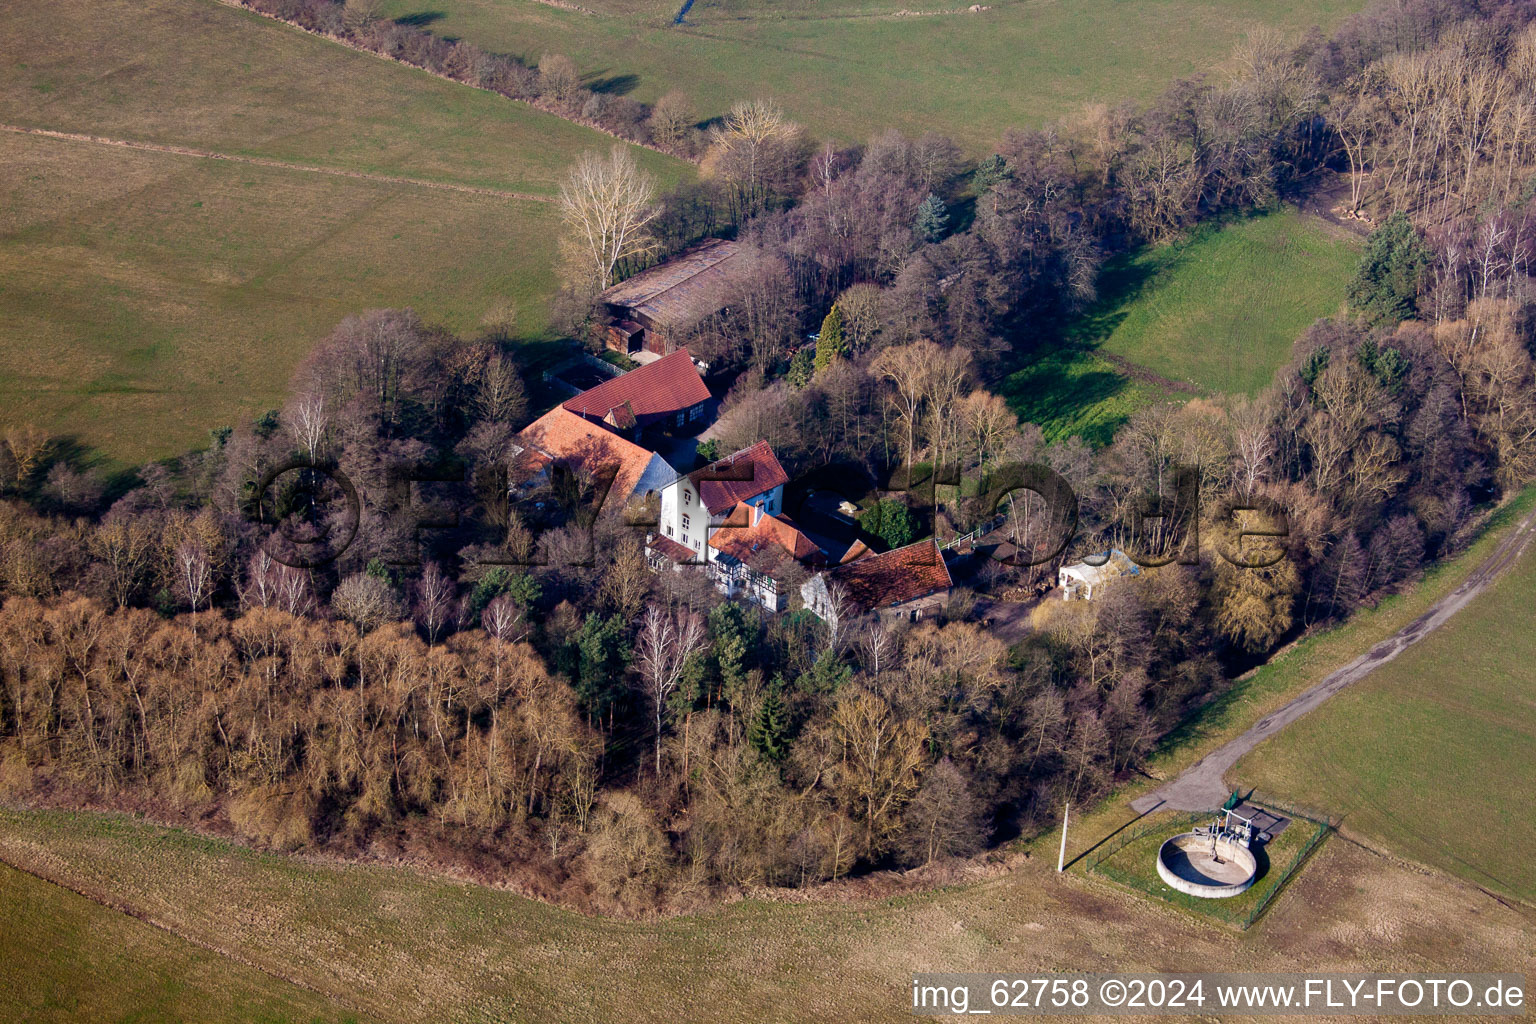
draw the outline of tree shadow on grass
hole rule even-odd
[[[1146,258],[1146,249],[1115,256],[1103,266],[1096,281],[1098,296],[1095,302],[1079,316],[1065,325],[1062,340],[1073,347],[1093,349],[1099,347],[1128,317],[1130,307],[1142,298],[1155,278],[1172,269],[1183,257],[1176,251],[1165,251],[1156,258]]]
[[[1131,304],[1139,300],[1156,276],[1167,270],[1177,255],[1171,253],[1159,259],[1138,259],[1139,252],[1114,257],[1103,267],[1098,278],[1099,298],[1081,313],[1052,324],[1032,324],[1039,333],[1031,342],[1016,340],[1012,352],[1005,358],[1000,392],[1021,420],[1038,424],[1053,440],[1065,434],[1077,434],[1096,448],[1107,444],[1129,417],[1129,412],[1107,412],[1107,406],[1131,388],[1131,381],[1094,353],[1128,317]]]
[[[638,86],[640,79],[636,74],[619,74],[603,77],[600,71],[597,76],[589,79],[587,86],[592,92],[614,95],[625,95],[633,91]]]
[[[1090,415],[1128,389],[1130,382],[1125,376],[1107,369],[1076,369],[1072,365],[1080,360],[1095,358],[1086,350],[1064,350],[1049,353],[1013,373],[1003,382],[1000,393],[1022,421],[1039,424],[1051,438],[1071,426],[1070,433],[1077,434],[1086,442],[1097,447],[1108,444],[1130,414]]]
[[[445,18],[446,14],[441,11],[422,11],[393,19],[394,23],[401,26],[421,28],[432,24]]]
[[[102,487],[101,508],[105,508],[141,483],[137,466],[125,465],[109,457],[96,448],[84,442],[74,434],[51,436],[45,458],[26,486],[21,489],[20,496],[35,503],[44,498],[48,473],[53,467],[61,465],[80,473],[92,473],[100,480]]]

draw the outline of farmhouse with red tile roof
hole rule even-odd
[[[720,592],[751,601],[776,612],[785,609],[795,580],[809,567],[825,564],[827,553],[782,513],[783,491],[789,477],[766,442],[760,441],[697,471],[679,477],[662,490],[659,529],[648,548],[652,566],[659,569],[686,564],[705,564]]]
[[[562,408],[593,422],[603,423],[625,433],[657,426],[680,428],[702,419],[711,396],[687,350],[679,349],[662,358],[604,382],[563,402]]]
[[[661,489],[678,475],[661,456],[640,447],[601,424],[585,419],[563,407],[557,407],[536,420],[516,437],[512,461],[513,489],[526,489],[548,480],[551,467],[557,463],[579,473],[600,477],[610,472],[615,474],[603,507],[617,509],[636,497]]]
[[[872,612],[914,620],[941,609],[954,585],[941,551],[933,540],[928,539],[880,554],[870,554],[818,574],[802,587],[802,598],[809,609],[823,619],[835,616],[856,616]]]
[[[707,543],[713,531],[725,525],[726,517],[741,503],[770,515],[782,512],[782,493],[788,477],[767,443],[761,441],[692,473],[678,477],[662,489],[658,534],[678,542],[706,561],[712,558]]]

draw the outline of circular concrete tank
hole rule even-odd
[[[1179,891],[1201,898],[1224,898],[1240,894],[1253,884],[1258,862],[1251,851],[1230,840],[1216,840],[1213,854],[1211,836],[1192,833],[1179,834],[1165,841],[1158,853],[1157,870],[1164,882]]]

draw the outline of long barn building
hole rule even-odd
[[[683,342],[687,331],[705,318],[725,308],[734,258],[739,254],[736,242],[713,238],[605,290],[598,298],[605,304],[610,317],[606,335],[607,348],[631,355],[646,352],[659,356],[671,353]]]

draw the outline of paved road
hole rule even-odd
[[[1337,670],[1281,708],[1263,718],[1243,734],[1214,751],[1167,784],[1131,802],[1132,809],[1142,814],[1155,808],[1194,811],[1215,810],[1232,792],[1225,781],[1225,773],[1255,746],[1387,662],[1442,625],[1473,600],[1522,556],[1536,533],[1536,510],[1526,515],[1494,551],[1456,590],[1437,601],[1427,612],[1397,634],[1371,648],[1366,654]]]

